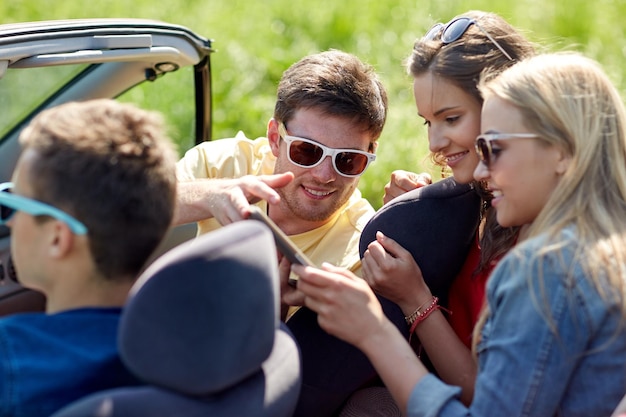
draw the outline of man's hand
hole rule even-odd
[[[203,179],[178,182],[177,203],[173,224],[177,225],[194,222],[214,217],[222,226],[249,217],[249,205],[265,199],[269,204],[276,204],[281,200],[275,189],[283,187],[293,180],[294,175],[290,172],[279,174],[255,176],[249,175],[233,179]]]

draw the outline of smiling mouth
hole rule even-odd
[[[303,186],[304,190],[313,195],[319,197],[324,197],[329,195],[332,194],[332,191],[326,191],[314,190]]]
[[[449,163],[454,162],[460,159],[465,156],[468,152],[460,152],[462,153],[451,154],[453,155],[446,156],[446,162]]]

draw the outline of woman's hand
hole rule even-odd
[[[377,293],[397,304],[407,316],[417,308],[432,299],[432,295],[422,276],[421,270],[410,253],[395,241],[379,231],[376,235],[376,241],[370,242],[362,260],[363,278],[372,288]]]
[[[426,173],[421,173],[419,174],[402,170],[397,170],[392,172],[390,182],[385,185],[384,189],[385,193],[383,197],[383,204],[386,204],[394,198],[399,196],[409,191],[431,184],[432,180],[430,174]]]
[[[373,336],[383,328],[386,321],[381,305],[372,290],[365,281],[347,270],[324,263],[320,269],[298,265],[293,265],[293,270],[299,275],[298,290],[305,295],[305,305],[318,314],[318,322],[325,331],[361,349],[366,345],[368,337]]]

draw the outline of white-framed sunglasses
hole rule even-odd
[[[529,138],[538,138],[538,135],[531,133],[492,133],[490,134],[483,134],[478,136],[475,142],[475,150],[481,162],[488,168],[489,170],[497,158],[498,154],[498,150],[494,150],[492,142],[505,140]]]
[[[368,165],[376,159],[376,155],[372,153],[360,150],[350,149],[331,148],[306,138],[288,135],[286,128],[282,122],[278,126],[279,134],[283,140],[287,143],[288,149],[288,158],[291,163],[300,167],[307,168],[312,168],[320,164],[327,156],[331,157],[333,167],[337,173],[345,177],[356,177],[361,175],[366,169]]]

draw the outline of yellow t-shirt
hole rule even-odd
[[[177,164],[177,176],[180,181],[202,178],[236,178],[246,175],[262,175],[274,173],[275,158],[271,151],[267,138],[249,139],[240,131],[235,138],[221,139],[200,144],[189,150]],[[359,239],[365,225],[375,212],[373,208],[357,188],[346,204],[339,209],[334,217],[326,224],[316,229],[289,237],[306,255],[314,263],[318,266],[325,262],[348,269],[360,276],[361,266],[359,254]],[[198,222],[198,234],[206,233],[221,227],[214,218]],[[257,204],[265,211],[266,201]]]

